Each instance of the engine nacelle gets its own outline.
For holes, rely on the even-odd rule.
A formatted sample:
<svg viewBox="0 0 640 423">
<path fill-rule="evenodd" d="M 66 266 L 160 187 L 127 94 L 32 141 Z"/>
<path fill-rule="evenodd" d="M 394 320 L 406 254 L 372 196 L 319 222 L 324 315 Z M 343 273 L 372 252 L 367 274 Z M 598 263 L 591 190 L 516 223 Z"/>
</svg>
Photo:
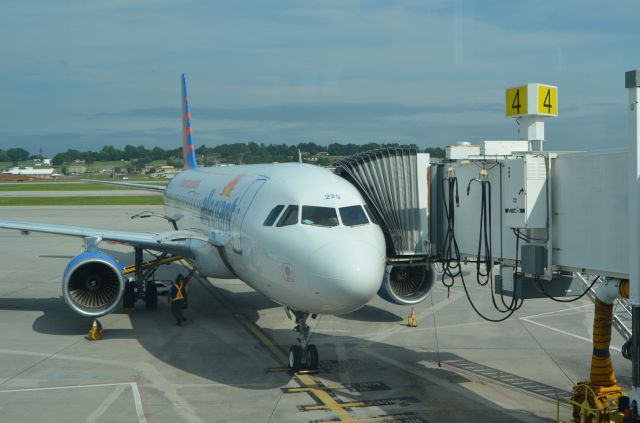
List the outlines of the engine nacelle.
<svg viewBox="0 0 640 423">
<path fill-rule="evenodd" d="M 125 278 L 117 261 L 103 252 L 86 252 L 75 257 L 67 266 L 64 273 L 62 283 L 62 292 L 65 301 L 72 310 L 81 315 L 89 317 L 97 317 L 112 313 L 120 304 L 125 286 Z"/>
<path fill-rule="evenodd" d="M 402 305 L 411 305 L 419 303 L 426 299 L 434 284 L 434 271 L 431 264 L 426 265 L 421 264 L 419 265 L 387 265 L 385 271 L 383 281 L 378 292 L 378 296 L 391 303 Z"/>
</svg>

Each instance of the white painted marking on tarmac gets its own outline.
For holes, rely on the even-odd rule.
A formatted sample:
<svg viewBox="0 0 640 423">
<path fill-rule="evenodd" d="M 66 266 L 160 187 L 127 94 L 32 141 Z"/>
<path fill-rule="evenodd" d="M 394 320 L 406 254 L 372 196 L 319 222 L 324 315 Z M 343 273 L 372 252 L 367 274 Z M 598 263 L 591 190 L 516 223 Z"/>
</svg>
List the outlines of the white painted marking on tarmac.
<svg viewBox="0 0 640 423">
<path fill-rule="evenodd" d="M 137 384 L 133 382 L 125 383 L 85 384 L 30 388 L 21 388 L 4 390 L 0 390 L 0 394 L 5 393 L 44 391 L 78 389 L 112 387 L 117 387 L 103 402 L 85 421 L 85 423 L 97 421 L 115 401 L 127 387 L 131 387 L 132 391 L 135 408 L 139 423 L 147 423 L 142 404 L 140 393 Z"/>
<path fill-rule="evenodd" d="M 542 313 L 526 316 L 521 317 L 521 319 L 527 319 L 535 317 L 546 316 L 563 313 L 563 312 L 572 311 L 588 307 L 592 307 L 594 305 L 592 304 L 585 304 L 585 305 L 567 308 L 566 309 L 558 310 Z"/>
<path fill-rule="evenodd" d="M 530 320 L 526 318 L 520 318 L 518 319 L 532 324 L 537 325 L 556 332 L 572 337 L 582 340 L 589 343 L 593 343 L 592 339 L 584 337 L 565 331 L 556 328 L 537 322 Z M 621 348 L 613 345 L 609 348 L 619 352 L 620 352 Z"/>
<path fill-rule="evenodd" d="M 114 389 L 94 411 L 89 415 L 85 421 L 85 423 L 94 423 L 108 411 L 109 407 L 113 404 L 126 388 L 126 385 L 120 385 Z"/>
<path fill-rule="evenodd" d="M 84 388 L 97 388 L 101 387 L 122 386 L 126 386 L 130 383 L 106 383 L 104 384 L 89 384 L 71 385 L 53 386 L 49 387 L 27 388 L 20 388 L 16 389 L 0 390 L 0 393 L 25 392 L 36 391 L 59 390 L 73 389 Z"/>
<path fill-rule="evenodd" d="M 151 380 L 151 385 L 158 389 L 169 401 L 174 410 L 188 423 L 204 423 L 204 420 L 197 416 L 194 408 L 189 405 L 187 401 L 178 394 L 177 389 L 182 386 L 170 382 L 155 366 L 148 363 L 142 362 L 132 362 L 109 360 L 97 359 L 84 356 L 74 356 L 62 354 L 54 355 L 30 351 L 4 349 L 0 349 L 0 354 L 7 354 L 46 357 L 49 359 L 62 360 L 66 360 L 90 363 L 104 364 L 133 369 L 143 373 L 147 379 Z M 79 385 L 82 386 L 109 386 L 109 384 L 101 385 Z"/>
<path fill-rule="evenodd" d="M 141 397 L 138 386 L 135 382 L 130 384 L 132 390 L 136 412 L 140 423 L 146 423 L 146 417 L 142 405 Z"/>
</svg>

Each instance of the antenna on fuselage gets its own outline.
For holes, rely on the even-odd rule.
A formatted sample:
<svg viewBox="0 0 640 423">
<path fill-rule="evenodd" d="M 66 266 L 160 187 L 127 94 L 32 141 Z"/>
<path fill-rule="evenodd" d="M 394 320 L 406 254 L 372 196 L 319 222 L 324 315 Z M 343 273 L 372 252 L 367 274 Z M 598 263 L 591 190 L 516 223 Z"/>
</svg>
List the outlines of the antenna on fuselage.
<svg viewBox="0 0 640 423">
<path fill-rule="evenodd" d="M 301 164 L 303 163 L 301 150 L 299 149 L 298 148 L 299 163 Z"/>
</svg>

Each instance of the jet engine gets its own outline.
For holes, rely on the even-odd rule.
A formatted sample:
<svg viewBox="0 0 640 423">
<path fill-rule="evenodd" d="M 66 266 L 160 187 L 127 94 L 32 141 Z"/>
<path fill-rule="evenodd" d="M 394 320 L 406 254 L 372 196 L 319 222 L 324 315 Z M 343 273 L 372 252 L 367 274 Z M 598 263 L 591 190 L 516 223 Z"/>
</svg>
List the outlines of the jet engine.
<svg viewBox="0 0 640 423">
<path fill-rule="evenodd" d="M 411 305 L 419 303 L 426 299 L 434 283 L 434 273 L 432 264 L 404 264 L 400 265 L 396 264 L 386 266 L 384 277 L 378 293 L 379 296 L 389 302 L 401 305 Z"/>
<path fill-rule="evenodd" d="M 75 257 L 67 266 L 64 273 L 62 283 L 62 292 L 65 301 L 73 311 L 81 315 L 89 317 L 98 317 L 111 313 L 120 304 L 125 286 L 125 278 L 117 261 L 103 252 L 86 252 Z"/>
</svg>

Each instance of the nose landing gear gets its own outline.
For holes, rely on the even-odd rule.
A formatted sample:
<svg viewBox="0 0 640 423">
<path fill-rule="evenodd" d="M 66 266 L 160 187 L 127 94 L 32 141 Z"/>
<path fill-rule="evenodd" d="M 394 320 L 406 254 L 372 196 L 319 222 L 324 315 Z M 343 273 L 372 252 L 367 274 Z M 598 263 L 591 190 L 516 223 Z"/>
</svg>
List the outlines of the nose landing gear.
<svg viewBox="0 0 640 423">
<path fill-rule="evenodd" d="M 292 345 L 289 350 L 288 363 L 290 370 L 297 371 L 302 369 L 315 370 L 318 368 L 319 360 L 319 354 L 316 346 L 312 344 L 309 344 L 310 336 L 310 328 L 307 324 L 306 321 L 310 313 L 293 311 L 296 321 L 296 325 L 294 329 L 298 334 L 298 345 Z M 289 311 L 287 309 L 287 315 L 289 315 Z"/>
</svg>

